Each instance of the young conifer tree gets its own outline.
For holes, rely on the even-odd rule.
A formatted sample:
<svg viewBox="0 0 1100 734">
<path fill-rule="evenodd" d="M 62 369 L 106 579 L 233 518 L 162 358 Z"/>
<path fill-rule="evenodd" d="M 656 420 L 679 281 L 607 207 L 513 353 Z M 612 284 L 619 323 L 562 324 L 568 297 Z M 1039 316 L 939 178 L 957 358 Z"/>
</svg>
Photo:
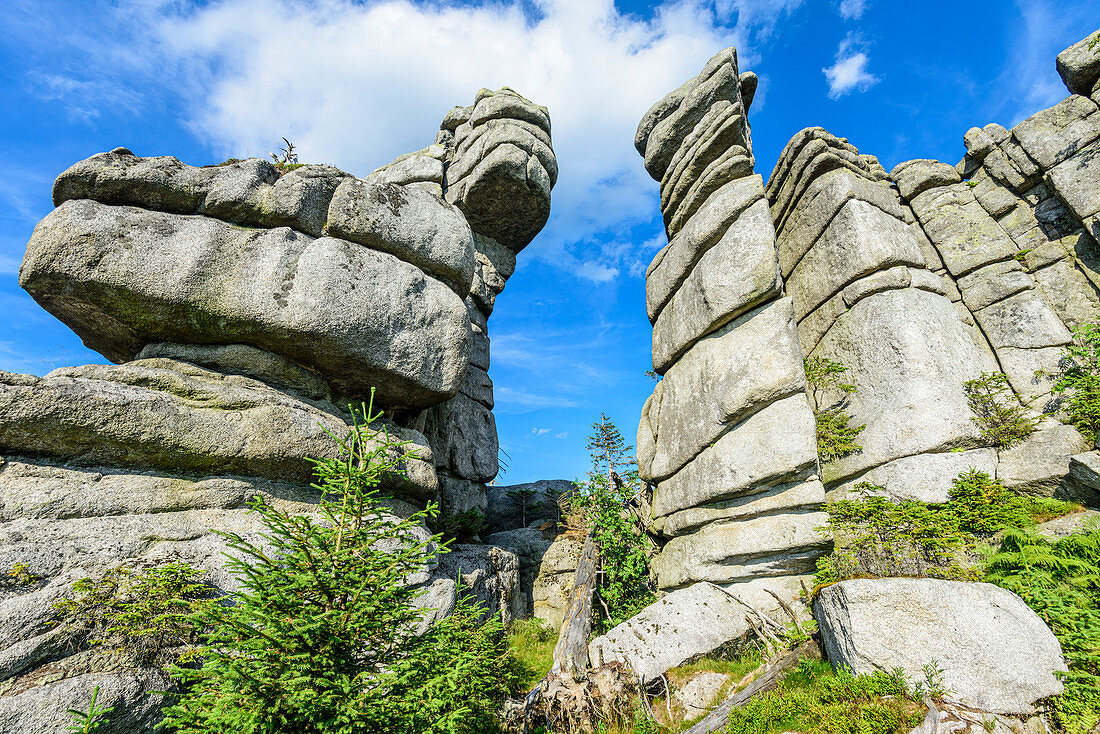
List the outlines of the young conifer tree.
<svg viewBox="0 0 1100 734">
<path fill-rule="evenodd" d="M 181 734 L 253 734 L 283 732 L 302 734 L 460 734 L 487 731 L 514 675 L 502 641 L 502 628 L 498 616 L 483 624 L 481 609 L 462 597 L 452 615 L 420 635 L 414 634 L 424 614 L 414 603 L 420 592 L 406 583 L 438 553 L 446 551 L 440 535 L 426 536 L 422 523 L 437 512 L 433 505 L 402 520 L 391 515 L 380 501 L 378 485 L 386 474 L 399 474 L 411 455 L 404 444 L 369 426 L 377 417 L 368 409 L 355 416 L 351 433 L 339 441 L 339 457 L 315 461 L 321 499 L 318 517 L 293 515 L 258 498 L 250 504 L 265 526 L 264 542 L 254 542 L 235 533 L 223 533 L 233 554 L 228 565 L 242 586 L 227 599 L 202 604 L 192 618 L 204 636 L 191 664 L 183 663 L 172 670 L 183 686 L 177 702 L 166 710 L 166 728 Z"/>
<path fill-rule="evenodd" d="M 593 463 L 587 481 L 574 496 L 573 505 L 582 511 L 600 549 L 600 579 L 598 592 L 607 609 L 605 622 L 609 627 L 629 618 L 652 600 L 653 590 L 649 577 L 647 549 L 652 544 L 638 526 L 629 508 L 642 486 L 631 451 L 613 421 L 604 413 L 599 420 L 592 424 L 593 431 L 586 443 Z"/>
</svg>

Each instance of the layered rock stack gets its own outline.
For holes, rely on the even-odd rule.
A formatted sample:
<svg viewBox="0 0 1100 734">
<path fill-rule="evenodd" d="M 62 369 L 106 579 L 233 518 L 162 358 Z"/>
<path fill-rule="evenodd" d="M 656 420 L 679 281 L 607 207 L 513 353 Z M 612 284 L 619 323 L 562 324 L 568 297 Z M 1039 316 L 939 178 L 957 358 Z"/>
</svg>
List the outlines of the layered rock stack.
<svg viewBox="0 0 1100 734">
<path fill-rule="evenodd" d="M 969 329 L 948 297 L 944 281 L 932 271 L 939 268 L 939 257 L 898 196 L 885 170 L 873 156 L 860 155 L 856 147 L 816 127 L 798 133 L 785 148 L 768 183 L 768 195 L 778 234 L 780 266 L 792 301 L 803 353 L 810 358 L 826 358 L 848 366 L 844 381 L 858 386 L 854 395 L 814 394 L 822 411 L 843 397 L 855 424 L 866 426 L 857 439 L 863 450 L 821 465 L 826 487 L 846 489 L 860 480 L 888 486 L 895 496 L 943 502 L 954 478 L 971 466 L 994 474 L 996 459 L 994 450 L 980 447 L 978 428 L 972 420 L 963 383 L 997 367 L 989 354 L 978 347 L 972 319 Z"/>
<path fill-rule="evenodd" d="M 444 512 L 487 511 L 486 485 L 498 474 L 498 440 L 492 409 L 494 405 L 492 383 L 487 374 L 490 353 L 487 322 L 499 294 L 516 267 L 516 256 L 546 224 L 550 208 L 550 191 L 557 179 L 557 163 L 552 147 L 549 111 L 506 88 L 496 92 L 480 89 L 472 106 L 453 108 L 445 117 L 435 146 L 444 148 L 445 199 L 464 214 L 473 232 L 474 277 L 465 304 L 470 319 L 472 347 L 469 367 L 457 395 L 424 414 L 424 429 L 435 456 L 441 484 Z"/>
<path fill-rule="evenodd" d="M 116 365 L 64 368 L 40 377 L 0 373 L 0 570 L 23 567 L 22 581 L 0 587 L 0 731 L 62 731 L 65 708 L 83 706 L 97 684 L 119 730 L 138 731 L 156 721 L 160 700 L 147 693 L 167 686 L 159 671 L 112 668 L 92 651 L 67 649 L 52 623 L 54 602 L 72 594 L 72 582 L 121 564 L 139 569 L 181 559 L 208 571 L 208 580 L 224 591 L 231 587 L 216 530 L 253 534 L 261 530 L 244 505 L 254 495 L 308 513 L 317 501 L 308 457 L 332 456 L 351 419 L 346 406 L 373 398 L 390 433 L 416 452 L 400 476 L 387 477 L 383 486 L 399 515 L 441 498 L 447 512 L 486 507 L 484 485 L 497 474 L 497 444 L 485 322 L 521 250 L 545 224 L 556 170 L 547 111 L 509 90 L 480 91 L 473 106 L 449 112 L 435 144 L 398 160 L 361 179 L 326 165 L 275 166 L 258 158 L 198 169 L 169 157 L 141 158 L 122 148 L 81 161 L 60 175 L 54 186 L 55 209 L 34 229 L 20 273 L 20 284 L 43 306 Z M 455 575 L 505 617 L 523 612 L 516 555 L 500 549 L 466 545 L 436 571 L 409 581 L 430 587 L 424 601 L 444 615 L 453 604 Z"/>
<path fill-rule="evenodd" d="M 653 326 L 653 366 L 662 379 L 644 405 L 636 443 L 640 475 L 655 486 L 651 500 L 653 529 L 668 539 L 653 563 L 661 589 L 676 589 L 702 580 L 735 587 L 738 592 L 774 607 L 765 587 L 791 600 L 798 596 L 800 575 L 812 573 L 816 559 L 828 546 L 816 529 L 827 517 L 819 511 L 825 494 L 818 478 L 814 415 L 809 404 L 792 299 L 784 296 L 773 224 L 761 177 L 755 175 L 747 113 L 758 81 L 752 73 L 739 74 L 734 48 L 714 56 L 700 74 L 655 104 L 640 123 L 635 142 L 649 173 L 660 182 L 661 204 L 670 243 L 656 255 L 646 274 L 647 308 Z"/>
</svg>

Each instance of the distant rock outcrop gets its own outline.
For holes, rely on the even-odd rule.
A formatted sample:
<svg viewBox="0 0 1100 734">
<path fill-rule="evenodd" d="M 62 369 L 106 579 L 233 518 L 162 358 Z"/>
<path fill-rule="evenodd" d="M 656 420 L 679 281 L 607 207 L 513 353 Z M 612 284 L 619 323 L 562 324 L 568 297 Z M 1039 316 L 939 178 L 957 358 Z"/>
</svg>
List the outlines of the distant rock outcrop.
<svg viewBox="0 0 1100 734">
<path fill-rule="evenodd" d="M 435 143 L 360 178 L 325 165 L 276 166 L 258 158 L 199 168 L 170 157 L 142 158 L 123 148 L 82 160 L 61 174 L 54 186 L 55 209 L 35 228 L 20 273 L 20 284 L 45 308 L 116 365 L 63 368 L 41 377 L 0 373 L 0 571 L 24 568 L 23 582 L 0 586 L 0 730 L 61 732 L 67 707 L 84 708 L 94 686 L 126 731 L 145 731 L 155 723 L 161 701 L 148 693 L 169 684 L 155 668 L 110 667 L 79 650 L 60 648 L 51 629 L 52 603 L 72 593 L 73 582 L 122 564 L 141 569 L 179 559 L 192 563 L 222 592 L 231 589 L 218 530 L 256 538 L 262 529 L 244 505 L 254 495 L 307 514 L 316 506 L 309 457 L 330 456 L 350 423 L 347 405 L 370 399 L 386 414 L 379 423 L 417 455 L 382 483 L 395 514 L 405 516 L 431 499 L 442 502 L 445 513 L 486 508 L 486 486 L 498 472 L 487 320 L 520 252 L 546 223 L 556 169 L 547 111 L 508 89 L 478 92 L 474 105 L 449 112 Z M 506 621 L 529 612 L 516 553 L 488 545 L 459 545 L 440 565 L 408 580 L 423 587 L 432 619 L 454 608 L 455 578 Z"/>
</svg>

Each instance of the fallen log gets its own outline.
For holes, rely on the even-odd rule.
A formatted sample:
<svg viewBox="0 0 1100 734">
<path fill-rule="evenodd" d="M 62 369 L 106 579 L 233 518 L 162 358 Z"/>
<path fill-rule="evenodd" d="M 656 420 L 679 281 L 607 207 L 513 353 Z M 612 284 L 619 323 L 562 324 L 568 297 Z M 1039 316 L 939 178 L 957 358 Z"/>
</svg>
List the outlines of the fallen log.
<svg viewBox="0 0 1100 734">
<path fill-rule="evenodd" d="M 710 734 L 724 728 L 728 722 L 731 711 L 745 704 L 756 695 L 776 688 L 783 676 L 803 658 L 821 659 L 821 652 L 819 644 L 815 639 L 809 639 L 783 654 L 759 677 L 743 689 L 730 695 L 703 719 L 684 732 L 684 734 Z"/>
</svg>

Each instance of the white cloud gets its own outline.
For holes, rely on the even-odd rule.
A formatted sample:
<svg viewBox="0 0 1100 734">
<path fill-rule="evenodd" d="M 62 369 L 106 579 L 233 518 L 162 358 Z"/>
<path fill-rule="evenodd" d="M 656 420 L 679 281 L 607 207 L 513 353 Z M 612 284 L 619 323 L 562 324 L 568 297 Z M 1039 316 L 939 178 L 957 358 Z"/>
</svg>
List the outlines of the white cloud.
<svg viewBox="0 0 1100 734">
<path fill-rule="evenodd" d="M 550 433 L 551 429 L 549 428 L 532 428 L 531 434 L 537 437 L 545 434 Z"/>
<path fill-rule="evenodd" d="M 866 70 L 870 59 L 862 48 L 863 44 L 858 35 L 850 33 L 839 44 L 834 65 L 823 69 L 829 86 L 829 99 L 836 99 L 854 90 L 865 91 L 880 80 Z"/>
<path fill-rule="evenodd" d="M 632 142 L 637 122 L 652 103 L 696 73 L 710 56 L 726 46 L 738 44 L 743 68 L 754 58 L 745 41 L 769 34 L 780 17 L 798 7 L 802 0 L 675 0 L 659 6 L 650 19 L 621 14 L 612 0 L 536 0 L 534 14 L 524 14 L 526 3 L 489 1 L 465 6 L 392 0 L 358 3 L 347 0 L 225 0 L 213 4 L 137 3 L 126 6 L 130 24 L 152 42 L 147 63 L 186 98 L 190 128 L 219 156 L 265 155 L 285 135 L 297 145 L 302 161 L 328 162 L 362 175 L 404 153 L 431 144 L 443 114 L 454 104 L 469 104 L 478 88 L 508 85 L 550 109 L 561 174 L 555 192 L 550 224 L 525 256 L 552 263 L 583 279 L 601 283 L 637 272 L 638 249 L 605 248 L 602 241 L 657 214 L 657 185 L 645 173 Z"/>
<path fill-rule="evenodd" d="M 566 431 L 558 433 L 555 436 L 556 439 L 564 439 L 568 438 L 570 432 L 569 431 Z"/>
<path fill-rule="evenodd" d="M 862 15 L 866 8 L 867 0 L 842 0 L 839 6 L 839 13 L 844 19 L 851 20 L 859 19 Z"/>
</svg>

